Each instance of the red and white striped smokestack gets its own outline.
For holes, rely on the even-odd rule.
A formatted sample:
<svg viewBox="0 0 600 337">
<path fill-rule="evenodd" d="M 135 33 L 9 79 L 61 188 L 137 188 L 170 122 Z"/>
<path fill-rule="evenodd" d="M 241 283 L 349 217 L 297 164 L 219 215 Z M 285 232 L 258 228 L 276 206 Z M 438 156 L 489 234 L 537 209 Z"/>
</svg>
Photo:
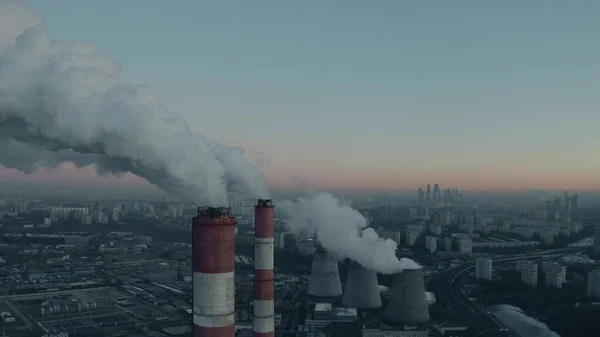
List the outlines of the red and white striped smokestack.
<svg viewBox="0 0 600 337">
<path fill-rule="evenodd" d="M 255 208 L 255 268 L 254 291 L 254 304 L 253 333 L 254 337 L 274 337 L 274 285 L 273 281 L 274 277 L 273 269 L 274 265 L 274 243 L 275 221 L 274 204 L 268 199 L 259 199 Z"/>
<path fill-rule="evenodd" d="M 229 216 L 229 208 L 199 207 L 197 216 L 192 221 L 193 243 L 192 241 L 193 258 L 193 337 L 235 337 L 235 280 L 234 275 L 235 253 L 235 230 L 236 222 L 234 217 Z"/>
</svg>

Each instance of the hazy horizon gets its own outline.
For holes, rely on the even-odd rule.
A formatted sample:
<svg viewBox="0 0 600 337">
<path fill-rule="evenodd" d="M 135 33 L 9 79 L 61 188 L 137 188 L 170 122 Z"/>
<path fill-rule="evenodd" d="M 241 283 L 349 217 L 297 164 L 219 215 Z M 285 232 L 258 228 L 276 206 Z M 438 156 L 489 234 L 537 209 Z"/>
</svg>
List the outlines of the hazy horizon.
<svg viewBox="0 0 600 337">
<path fill-rule="evenodd" d="M 148 191 L 154 193 L 160 189 L 139 177 L 127 173 L 123 177 L 111 176 L 97 176 L 93 167 L 79 168 L 68 167 L 64 169 L 53 170 L 41 169 L 35 173 L 27 175 L 14 169 L 3 169 L 0 173 L 0 188 L 6 186 L 17 187 L 22 186 L 55 187 L 78 188 L 76 189 L 98 188 Z M 430 181 L 422 184 L 432 184 L 439 183 L 443 189 L 450 188 L 456 188 L 465 193 L 484 193 L 519 194 L 539 191 L 558 195 L 564 191 L 579 192 L 600 193 L 600 189 L 548 188 L 541 188 L 533 186 L 525 186 L 514 189 L 470 189 L 459 186 L 446 185 L 437 181 Z M 307 181 L 317 189 L 328 190 L 334 192 L 360 193 L 373 194 L 389 192 L 410 195 L 416 197 L 416 190 L 420 184 L 409 188 L 395 188 L 391 187 L 383 188 L 327 188 Z M 290 178 L 288 184 L 270 187 L 274 193 L 300 192 L 305 189 Z"/>
<path fill-rule="evenodd" d="M 292 177 L 297 174 L 319 188 L 331 190 L 414 190 L 422 184 L 434 184 L 469 191 L 518 191 L 525 188 L 552 190 L 600 190 L 600 156 L 594 155 L 598 143 L 596 126 L 600 124 L 597 101 L 600 49 L 598 37 L 600 6 L 595 2 L 559 3 L 510 1 L 499 3 L 424 3 L 383 2 L 377 7 L 354 1 L 333 1 L 326 3 L 245 3 L 231 4 L 184 1 L 176 3 L 146 0 L 89 2 L 62 0 L 51 1 L 27 0 L 32 7 L 43 14 L 53 40 L 90 40 L 123 66 L 122 77 L 131 83 L 144 83 L 157 90 L 166 106 L 182 115 L 193 130 L 225 144 L 244 148 L 249 157 L 258 160 L 271 188 L 279 191 L 293 188 Z M 0 182 L 144 185 L 144 180 L 127 174 L 121 180 L 99 178 L 91 168 L 38 173 L 28 176 L 0 167 Z"/>
</svg>

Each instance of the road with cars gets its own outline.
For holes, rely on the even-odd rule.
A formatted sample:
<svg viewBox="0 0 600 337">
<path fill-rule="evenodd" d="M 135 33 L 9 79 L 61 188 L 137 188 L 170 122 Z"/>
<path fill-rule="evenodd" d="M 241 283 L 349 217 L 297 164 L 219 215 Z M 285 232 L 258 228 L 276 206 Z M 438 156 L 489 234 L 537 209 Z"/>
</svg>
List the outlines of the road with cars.
<svg viewBox="0 0 600 337">
<path fill-rule="evenodd" d="M 435 277 L 432 281 L 433 289 L 436 296 L 436 301 L 450 309 L 459 313 L 466 325 L 480 336 L 490 337 L 494 336 L 514 336 L 512 332 L 506 328 L 490 314 L 471 300 L 463 291 L 461 282 L 463 277 L 475 268 L 475 262 L 471 261 L 466 263 L 446 269 Z M 579 251 L 577 249 L 567 248 L 565 249 L 556 249 L 494 259 L 494 263 L 498 263 L 512 261 L 535 258 L 559 256 Z"/>
</svg>

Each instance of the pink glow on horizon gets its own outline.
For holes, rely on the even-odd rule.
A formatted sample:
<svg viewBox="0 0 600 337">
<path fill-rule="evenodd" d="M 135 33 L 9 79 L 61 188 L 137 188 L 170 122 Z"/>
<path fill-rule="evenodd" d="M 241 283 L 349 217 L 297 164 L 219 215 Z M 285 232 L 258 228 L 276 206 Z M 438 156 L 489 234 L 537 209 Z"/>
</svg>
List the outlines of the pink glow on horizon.
<svg viewBox="0 0 600 337">
<path fill-rule="evenodd" d="M 295 167 L 278 166 L 264 168 L 270 188 L 282 190 L 293 189 L 297 187 L 291 178 L 296 174 L 318 188 L 333 190 L 412 190 L 423 184 L 431 184 L 438 183 L 443 187 L 457 188 L 467 191 L 516 191 L 522 188 L 535 188 L 557 190 L 600 190 L 600 177 L 598 173 L 592 172 L 580 172 L 576 174 L 555 174 L 551 172 L 517 173 L 508 171 L 484 173 L 464 172 L 452 175 L 412 168 L 397 170 L 390 169 L 382 170 L 373 169 L 368 173 L 359 168 L 346 168 L 342 170 L 330 169 L 323 167 Z M 146 180 L 132 174 L 128 173 L 118 177 L 112 176 L 106 177 L 97 175 L 96 170 L 92 167 L 78 169 L 70 164 L 66 164 L 57 169 L 51 170 L 41 169 L 32 174 L 26 175 L 16 169 L 7 169 L 0 166 L 0 182 L 57 183 L 91 185 L 107 184 L 111 185 L 115 184 L 129 186 L 151 186 Z"/>
</svg>

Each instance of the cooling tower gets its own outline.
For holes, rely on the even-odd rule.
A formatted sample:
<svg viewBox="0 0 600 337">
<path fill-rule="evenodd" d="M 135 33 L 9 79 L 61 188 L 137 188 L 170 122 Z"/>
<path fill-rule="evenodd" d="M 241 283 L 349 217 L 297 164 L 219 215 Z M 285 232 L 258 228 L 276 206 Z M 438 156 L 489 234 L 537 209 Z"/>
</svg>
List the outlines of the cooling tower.
<svg viewBox="0 0 600 337">
<path fill-rule="evenodd" d="M 417 269 L 415 270 L 405 270 L 395 276 L 392 284 L 390 301 L 384 310 L 382 316 L 387 322 L 398 324 L 418 324 L 428 322 L 430 318 L 426 296 L 422 271 L 423 270 Z"/>
<path fill-rule="evenodd" d="M 369 309 L 380 308 L 382 304 L 378 284 L 376 272 L 368 270 L 356 262 L 352 261 L 350 265 L 342 302 L 344 306 L 362 309 Z"/>
<path fill-rule="evenodd" d="M 310 275 L 307 294 L 316 297 L 336 297 L 342 295 L 342 288 L 339 274 L 338 263 L 335 257 L 329 254 L 319 246 L 313 256 L 311 275 Z"/>
<path fill-rule="evenodd" d="M 273 272 L 274 262 L 274 247 L 275 215 L 274 206 L 270 200 L 259 199 L 255 208 L 255 267 L 254 292 L 253 337 L 274 337 L 274 276 Z"/>
<path fill-rule="evenodd" d="M 193 337 L 235 337 L 235 283 L 234 274 L 235 252 L 235 229 L 236 223 L 235 218 L 229 216 L 229 208 L 199 207 L 197 216 L 192 219 L 193 283 Z"/>
</svg>

